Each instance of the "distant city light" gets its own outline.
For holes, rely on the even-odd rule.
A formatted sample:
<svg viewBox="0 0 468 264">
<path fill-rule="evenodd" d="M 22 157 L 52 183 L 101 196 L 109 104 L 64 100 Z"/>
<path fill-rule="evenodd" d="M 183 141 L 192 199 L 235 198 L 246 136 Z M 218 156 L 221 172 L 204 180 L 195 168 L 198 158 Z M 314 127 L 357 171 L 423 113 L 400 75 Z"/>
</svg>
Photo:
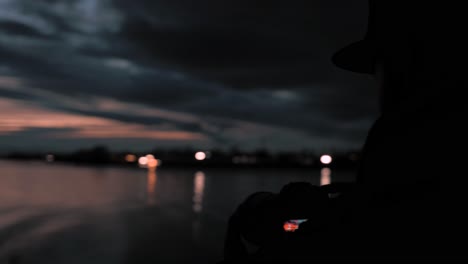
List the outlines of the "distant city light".
<svg viewBox="0 0 468 264">
<path fill-rule="evenodd" d="M 137 157 L 136 156 L 132 154 L 129 154 L 125 156 L 125 161 L 131 163 L 135 162 L 137 159 Z"/>
<path fill-rule="evenodd" d="M 332 158 L 330 155 L 322 155 L 320 159 L 321 163 L 325 165 L 327 165 L 331 164 L 333 159 Z"/>
<path fill-rule="evenodd" d="M 161 165 L 161 161 L 160 160 L 155 158 L 152 154 L 148 154 L 148 155 L 140 157 L 138 160 L 140 167 L 149 169 L 150 170 L 154 170 L 159 166 Z"/>
<path fill-rule="evenodd" d="M 202 161 L 206 159 L 206 153 L 202 152 L 197 152 L 195 155 L 195 159 L 199 161 Z"/>
<path fill-rule="evenodd" d="M 54 162 L 55 158 L 55 156 L 50 154 L 48 155 L 46 155 L 46 161 L 49 162 Z"/>
<path fill-rule="evenodd" d="M 140 157 L 138 161 L 139 165 L 144 166 L 146 166 L 148 163 L 148 158 L 146 157 Z"/>
<path fill-rule="evenodd" d="M 149 159 L 147 162 L 148 169 L 149 168 L 155 168 L 157 167 L 159 162 L 157 161 L 159 160 L 152 158 L 154 159 Z"/>
</svg>

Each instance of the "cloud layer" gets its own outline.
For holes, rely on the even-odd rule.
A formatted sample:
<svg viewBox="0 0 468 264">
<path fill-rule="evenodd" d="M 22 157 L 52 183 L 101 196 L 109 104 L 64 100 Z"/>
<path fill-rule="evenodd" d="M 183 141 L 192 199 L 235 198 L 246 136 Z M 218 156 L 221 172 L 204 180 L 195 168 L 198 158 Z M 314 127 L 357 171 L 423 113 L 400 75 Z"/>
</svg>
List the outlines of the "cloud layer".
<svg viewBox="0 0 468 264">
<path fill-rule="evenodd" d="M 265 145 L 274 149 L 322 148 L 354 148 L 360 146 L 376 113 L 376 92 L 370 77 L 347 73 L 335 68 L 329 60 L 333 52 L 350 42 L 361 38 L 365 30 L 367 12 L 366 1 L 313 1 L 299 0 L 287 1 L 195 1 L 51 0 L 36 1 L 16 0 L 0 0 L 0 95 L 3 104 L 9 106 L 8 120 L 23 119 L 22 110 L 28 109 L 41 115 L 45 119 L 64 115 L 80 120 L 101 119 L 108 123 L 97 128 L 80 129 L 76 126 L 66 128 L 70 130 L 50 134 L 50 145 L 59 148 L 71 148 L 74 139 L 79 138 L 84 142 L 113 141 L 130 148 L 136 144 L 123 139 L 152 140 L 153 144 L 183 144 L 201 146 L 229 147 L 235 145 L 253 148 Z M 36 129 L 56 129 L 55 125 L 45 126 L 34 123 L 6 131 L 7 123 L 0 120 L 0 145 L 20 145 L 40 134 Z"/>
</svg>

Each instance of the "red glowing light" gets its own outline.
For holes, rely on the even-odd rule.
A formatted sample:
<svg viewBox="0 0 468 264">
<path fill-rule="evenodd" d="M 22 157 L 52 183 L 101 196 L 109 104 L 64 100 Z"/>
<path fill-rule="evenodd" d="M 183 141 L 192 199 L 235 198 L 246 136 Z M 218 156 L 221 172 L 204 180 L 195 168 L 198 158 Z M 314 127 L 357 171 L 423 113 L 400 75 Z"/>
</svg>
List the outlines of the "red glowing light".
<svg viewBox="0 0 468 264">
<path fill-rule="evenodd" d="M 287 232 L 294 232 L 299 229 L 299 225 L 294 223 L 288 222 L 286 222 L 283 226 L 284 230 Z"/>
</svg>

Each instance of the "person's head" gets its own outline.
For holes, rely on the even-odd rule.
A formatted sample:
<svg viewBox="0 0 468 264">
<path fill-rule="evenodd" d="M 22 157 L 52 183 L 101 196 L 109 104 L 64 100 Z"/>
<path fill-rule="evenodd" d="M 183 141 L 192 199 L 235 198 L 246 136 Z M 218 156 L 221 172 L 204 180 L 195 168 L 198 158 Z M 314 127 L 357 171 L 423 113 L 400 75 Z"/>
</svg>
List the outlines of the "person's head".
<svg viewBox="0 0 468 264">
<path fill-rule="evenodd" d="M 418 1 L 371 0 L 369 7 L 369 23 L 368 32 L 365 39 L 351 45 L 336 53 L 333 60 L 338 67 L 355 72 L 374 75 L 381 90 L 381 107 L 383 113 L 405 113 L 409 111 L 419 111 L 420 109 L 435 108 L 449 103 L 453 96 L 453 91 L 465 83 L 462 77 L 467 59 L 466 53 L 467 45 L 464 34 L 464 17 L 462 5 L 458 2 Z"/>
</svg>

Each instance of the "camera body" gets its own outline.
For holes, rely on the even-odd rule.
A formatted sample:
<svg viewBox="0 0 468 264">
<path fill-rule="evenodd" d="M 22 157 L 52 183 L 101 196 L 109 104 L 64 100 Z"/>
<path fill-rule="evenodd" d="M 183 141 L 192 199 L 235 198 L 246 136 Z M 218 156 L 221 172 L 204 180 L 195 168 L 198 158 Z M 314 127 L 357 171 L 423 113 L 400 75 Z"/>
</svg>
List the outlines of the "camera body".
<svg viewBox="0 0 468 264">
<path fill-rule="evenodd" d="M 322 188 L 305 182 L 289 183 L 283 187 L 279 194 L 269 193 L 256 193 L 252 195 L 239 207 L 238 211 L 240 214 L 240 231 L 244 240 L 259 246 L 265 245 L 274 241 L 283 239 L 287 236 L 298 235 L 302 235 L 315 232 L 331 222 L 330 205 L 331 200 L 328 193 Z"/>
</svg>

